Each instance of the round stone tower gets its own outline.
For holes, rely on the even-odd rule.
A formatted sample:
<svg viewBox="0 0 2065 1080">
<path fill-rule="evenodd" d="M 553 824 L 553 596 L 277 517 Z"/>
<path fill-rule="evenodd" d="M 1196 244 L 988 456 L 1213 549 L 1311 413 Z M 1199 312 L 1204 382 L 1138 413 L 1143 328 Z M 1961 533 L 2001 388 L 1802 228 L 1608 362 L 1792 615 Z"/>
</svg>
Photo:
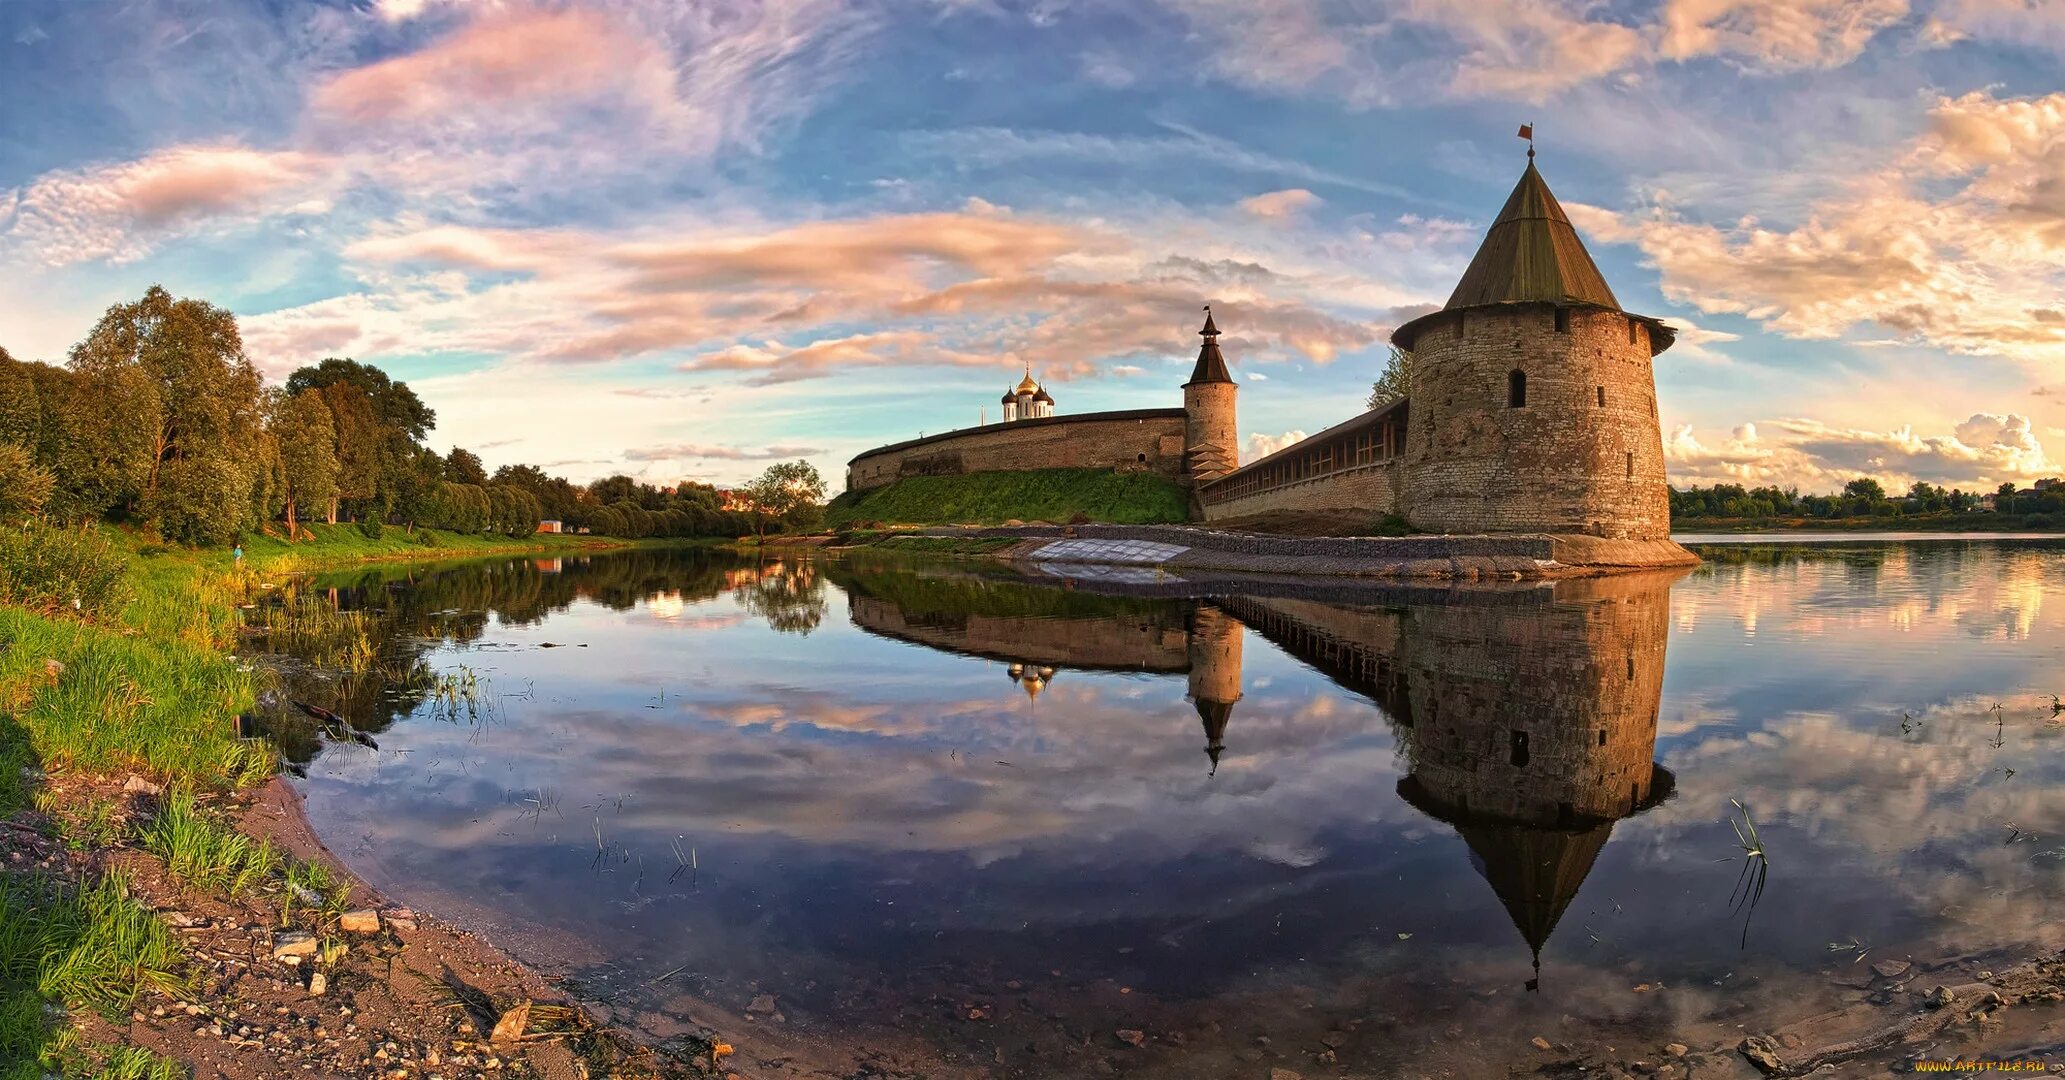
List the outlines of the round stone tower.
<svg viewBox="0 0 2065 1080">
<path fill-rule="evenodd" d="M 1418 530 L 1447 533 L 1510 532 L 1578 533 L 1625 539 L 1668 539 L 1670 511 L 1651 358 L 1671 345 L 1675 332 L 1657 320 L 1623 311 L 1536 167 L 1531 149 L 1525 171 L 1444 308 L 1400 326 L 1391 340 L 1415 359 L 1405 451 L 1404 516 Z"/>
<path fill-rule="evenodd" d="M 1192 482 L 1210 481 L 1239 467 L 1236 403 L 1237 385 L 1231 379 L 1218 343 L 1219 334 L 1207 306 L 1205 324 L 1199 333 L 1204 339 L 1193 373 L 1182 388 L 1185 413 L 1185 471 Z"/>
</svg>

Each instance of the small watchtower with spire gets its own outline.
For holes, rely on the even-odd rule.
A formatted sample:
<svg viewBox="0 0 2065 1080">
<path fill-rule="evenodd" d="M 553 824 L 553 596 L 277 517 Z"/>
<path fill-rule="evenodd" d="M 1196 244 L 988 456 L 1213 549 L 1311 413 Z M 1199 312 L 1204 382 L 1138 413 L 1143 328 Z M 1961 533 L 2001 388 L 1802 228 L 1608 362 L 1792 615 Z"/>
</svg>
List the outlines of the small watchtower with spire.
<svg viewBox="0 0 2065 1080">
<path fill-rule="evenodd" d="M 1224 475 L 1239 467 L 1238 429 L 1236 407 L 1237 384 L 1231 379 L 1218 340 L 1220 333 L 1213 320 L 1209 305 L 1205 307 L 1205 321 L 1199 334 L 1204 339 L 1190 379 L 1182 386 L 1185 412 L 1185 471 L 1191 482 L 1204 482 Z"/>
<path fill-rule="evenodd" d="M 1531 127 L 1521 130 L 1530 143 L 1526 168 L 1444 308 L 1399 326 L 1392 342 L 1415 358 L 1401 509 L 1412 527 L 1445 534 L 1517 531 L 1588 534 L 1631 539 L 1668 539 L 1668 501 L 1652 359 L 1672 344 L 1674 331 L 1656 319 L 1624 311 L 1534 163 Z"/>
</svg>

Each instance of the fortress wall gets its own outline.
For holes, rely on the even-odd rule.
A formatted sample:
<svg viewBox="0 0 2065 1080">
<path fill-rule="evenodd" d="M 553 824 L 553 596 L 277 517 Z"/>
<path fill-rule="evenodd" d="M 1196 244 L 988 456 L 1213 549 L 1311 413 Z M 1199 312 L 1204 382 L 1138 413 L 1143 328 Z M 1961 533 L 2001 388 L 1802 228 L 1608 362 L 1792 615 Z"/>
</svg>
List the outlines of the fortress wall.
<svg viewBox="0 0 2065 1080">
<path fill-rule="evenodd" d="M 1350 511 L 1368 515 L 1372 523 L 1398 509 L 1401 477 L 1398 458 L 1372 465 L 1356 467 L 1272 488 L 1244 497 L 1205 504 L 1205 521 L 1216 522 L 1281 511 Z"/>
<path fill-rule="evenodd" d="M 1182 628 L 1139 619 L 988 616 L 974 613 L 911 618 L 893 601 L 856 594 L 849 597 L 849 613 L 855 625 L 878 634 L 956 652 L 1067 669 L 1116 669 L 1173 673 L 1187 671 L 1191 663 L 1190 635 Z"/>
<path fill-rule="evenodd" d="M 1103 468 L 1148 471 L 1179 479 L 1184 475 L 1185 412 L 1181 409 L 1152 409 L 1073 415 L 991 424 L 878 448 L 852 459 L 847 470 L 847 489 L 860 490 L 883 486 L 903 477 L 1064 468 Z"/>
</svg>

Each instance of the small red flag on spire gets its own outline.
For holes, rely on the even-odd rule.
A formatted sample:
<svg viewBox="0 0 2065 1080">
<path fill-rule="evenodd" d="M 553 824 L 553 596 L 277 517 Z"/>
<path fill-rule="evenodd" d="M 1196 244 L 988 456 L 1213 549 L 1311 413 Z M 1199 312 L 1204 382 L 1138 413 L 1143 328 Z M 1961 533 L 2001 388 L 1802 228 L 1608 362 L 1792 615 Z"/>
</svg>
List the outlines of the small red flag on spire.
<svg viewBox="0 0 2065 1080">
<path fill-rule="evenodd" d="M 1531 124 L 1522 124 L 1518 130 L 1518 137 L 1531 141 L 1533 138 L 1533 129 Z"/>
</svg>

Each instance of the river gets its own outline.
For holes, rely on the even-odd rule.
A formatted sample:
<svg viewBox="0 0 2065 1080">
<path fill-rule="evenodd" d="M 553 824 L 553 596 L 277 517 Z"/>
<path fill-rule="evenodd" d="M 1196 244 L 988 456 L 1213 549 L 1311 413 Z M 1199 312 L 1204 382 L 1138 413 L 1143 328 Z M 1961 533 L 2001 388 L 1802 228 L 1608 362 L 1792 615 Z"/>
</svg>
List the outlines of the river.
<svg viewBox="0 0 2065 1080">
<path fill-rule="evenodd" d="M 395 898 L 471 926 L 625 1022 L 661 1036 L 716 1029 L 768 1072 L 949 1076 L 1460 1075 L 1543 1056 L 1531 1040 L 1650 1053 L 1668 1041 L 1719 1042 L 1805 1012 L 1921 991 L 1873 969 L 1985 969 L 2065 945 L 2065 731 L 2054 695 L 2065 688 L 2065 542 L 1931 541 L 1709 546 L 1693 572 L 1466 589 L 1299 581 L 1185 581 L 1110 570 L 1073 581 L 989 563 L 898 561 L 878 554 L 756 561 L 703 550 L 374 568 L 295 583 L 253 650 L 291 656 L 284 693 L 340 712 L 368 737 L 277 725 L 316 830 L 353 869 Z"/>
</svg>

